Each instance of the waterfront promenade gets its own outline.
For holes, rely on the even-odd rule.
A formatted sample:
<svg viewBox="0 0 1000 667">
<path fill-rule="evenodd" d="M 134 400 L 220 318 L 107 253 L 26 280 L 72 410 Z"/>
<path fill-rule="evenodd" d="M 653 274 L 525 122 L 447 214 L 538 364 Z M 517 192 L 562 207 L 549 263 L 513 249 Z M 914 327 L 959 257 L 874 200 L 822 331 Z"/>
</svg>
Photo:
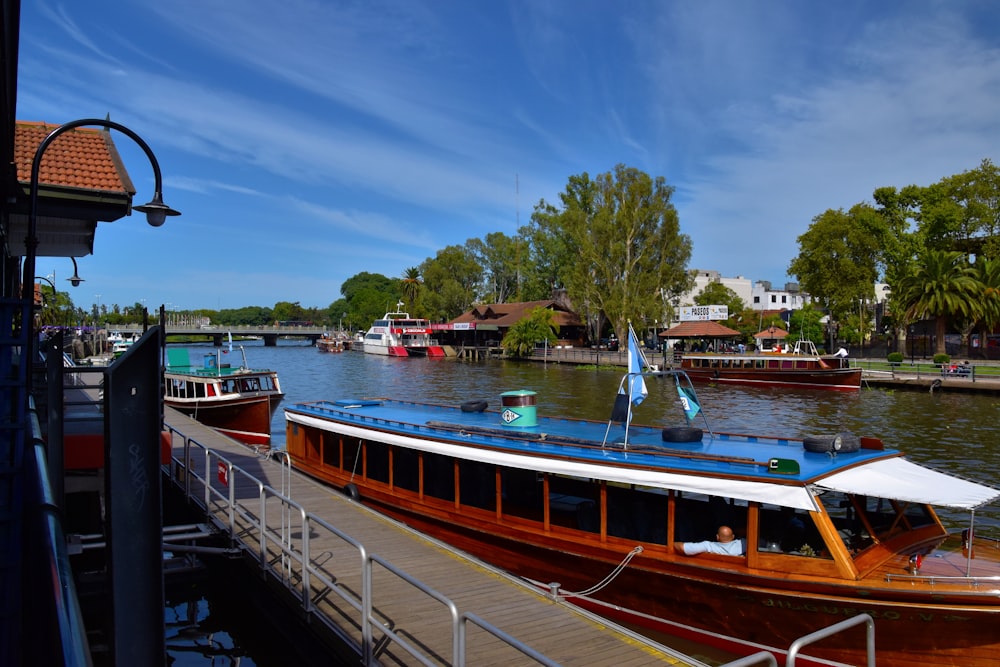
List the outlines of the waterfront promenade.
<svg viewBox="0 0 1000 667">
<path fill-rule="evenodd" d="M 908 361 L 893 365 L 882 359 L 850 358 L 851 365 L 862 367 L 862 388 L 878 388 L 932 392 L 936 391 L 1000 395 L 1000 363 L 992 361 L 970 364 L 970 374 L 949 373 L 947 369 L 926 360 Z M 627 353 L 623 350 L 617 351 L 597 350 L 590 348 L 552 348 L 548 349 L 537 349 L 527 360 L 536 362 L 602 366 L 627 366 Z M 673 355 L 651 350 L 645 350 L 647 363 L 667 371 L 678 366 Z"/>
</svg>

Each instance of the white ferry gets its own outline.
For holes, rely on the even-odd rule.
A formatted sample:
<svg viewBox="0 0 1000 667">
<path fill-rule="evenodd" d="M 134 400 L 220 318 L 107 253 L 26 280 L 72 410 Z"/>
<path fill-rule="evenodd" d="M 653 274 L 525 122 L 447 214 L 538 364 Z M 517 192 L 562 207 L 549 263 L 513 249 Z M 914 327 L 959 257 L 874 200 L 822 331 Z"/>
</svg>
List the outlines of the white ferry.
<svg viewBox="0 0 1000 667">
<path fill-rule="evenodd" d="M 443 348 L 432 341 L 431 336 L 432 329 L 428 320 L 420 318 L 411 318 L 407 312 L 398 311 L 388 312 L 382 318 L 375 321 L 364 337 L 362 348 L 366 353 L 400 357 L 417 356 L 444 357 L 445 353 Z M 402 308 L 402 302 L 398 302 L 396 308 Z"/>
</svg>

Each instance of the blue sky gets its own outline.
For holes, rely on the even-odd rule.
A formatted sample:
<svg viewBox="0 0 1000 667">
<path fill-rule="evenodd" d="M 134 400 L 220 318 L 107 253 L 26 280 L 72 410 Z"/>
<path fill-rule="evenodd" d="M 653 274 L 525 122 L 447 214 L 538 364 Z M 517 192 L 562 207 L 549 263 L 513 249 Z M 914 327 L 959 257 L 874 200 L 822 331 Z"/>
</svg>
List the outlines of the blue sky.
<svg viewBox="0 0 1000 667">
<path fill-rule="evenodd" d="M 164 175 L 164 200 L 184 214 L 153 230 L 138 216 L 99 225 L 94 255 L 78 260 L 84 284 L 70 293 L 76 304 L 165 305 L 172 309 L 227 308 L 291 301 L 323 308 L 338 298 L 341 282 L 363 270 L 398 277 L 444 247 L 499 231 L 512 236 L 542 198 L 556 204 L 571 175 L 605 173 L 621 162 L 672 184 L 682 230 L 694 240 L 691 267 L 780 284 L 813 217 L 830 208 L 849 208 L 882 186 L 926 185 L 1000 157 L 1000 5 L 990 0 L 881 2 L 721 1 L 499 1 L 163 0 L 23 1 L 17 119 L 55 123 L 105 115 L 137 132 L 153 148 Z M 142 204 L 153 195 L 148 161 L 126 136 L 114 135 Z M 72 269 L 67 259 L 38 258 L 38 275 L 56 274 L 62 288 Z"/>
</svg>

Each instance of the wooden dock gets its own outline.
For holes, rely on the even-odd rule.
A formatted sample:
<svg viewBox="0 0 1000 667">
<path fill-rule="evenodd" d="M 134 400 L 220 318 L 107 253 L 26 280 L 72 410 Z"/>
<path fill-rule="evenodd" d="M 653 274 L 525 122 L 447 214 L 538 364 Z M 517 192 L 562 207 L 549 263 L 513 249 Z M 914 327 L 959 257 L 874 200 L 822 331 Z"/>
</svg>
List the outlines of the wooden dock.
<svg viewBox="0 0 1000 667">
<path fill-rule="evenodd" d="M 658 664 L 699 666 L 703 663 L 559 601 L 505 573 L 473 559 L 364 507 L 336 490 L 300 474 L 273 457 L 265 457 L 167 407 L 164 421 L 171 430 L 173 450 L 170 479 L 206 512 L 206 518 L 265 575 L 266 580 L 284 590 L 287 599 L 310 625 L 335 637 L 365 664 L 486 665 L 524 664 L 527 657 L 539 664 L 632 666 Z"/>
</svg>

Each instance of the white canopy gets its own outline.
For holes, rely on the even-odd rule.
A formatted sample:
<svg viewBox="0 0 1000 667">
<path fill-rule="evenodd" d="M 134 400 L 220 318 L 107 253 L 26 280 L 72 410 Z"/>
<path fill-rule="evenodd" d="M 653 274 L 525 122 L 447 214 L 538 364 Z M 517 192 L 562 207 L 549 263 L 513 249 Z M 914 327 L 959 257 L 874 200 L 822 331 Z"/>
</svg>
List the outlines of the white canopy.
<svg viewBox="0 0 1000 667">
<path fill-rule="evenodd" d="M 974 509 L 1000 498 L 1000 490 L 944 474 L 897 457 L 872 462 L 833 474 L 814 483 L 815 487 L 848 493 L 893 499 L 968 510 Z"/>
</svg>

